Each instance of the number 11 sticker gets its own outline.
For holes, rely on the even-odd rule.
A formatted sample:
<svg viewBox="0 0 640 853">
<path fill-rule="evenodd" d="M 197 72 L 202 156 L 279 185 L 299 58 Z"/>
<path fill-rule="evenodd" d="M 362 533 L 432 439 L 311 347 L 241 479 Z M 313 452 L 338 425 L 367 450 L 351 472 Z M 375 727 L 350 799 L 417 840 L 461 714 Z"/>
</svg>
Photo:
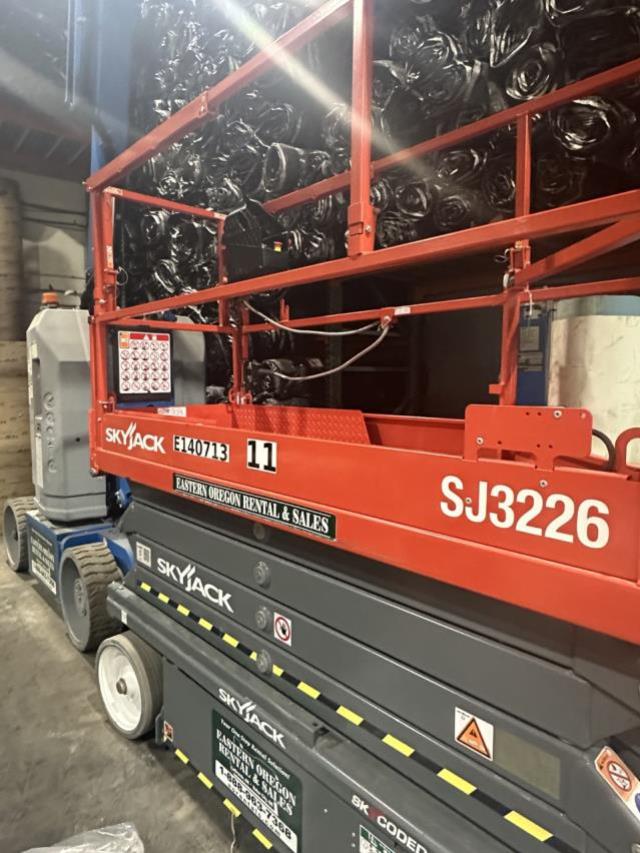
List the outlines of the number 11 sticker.
<svg viewBox="0 0 640 853">
<path fill-rule="evenodd" d="M 247 440 L 247 467 L 251 469 L 271 473 L 276 473 L 277 469 L 277 443 L 272 441 L 266 441 L 254 439 Z"/>
</svg>

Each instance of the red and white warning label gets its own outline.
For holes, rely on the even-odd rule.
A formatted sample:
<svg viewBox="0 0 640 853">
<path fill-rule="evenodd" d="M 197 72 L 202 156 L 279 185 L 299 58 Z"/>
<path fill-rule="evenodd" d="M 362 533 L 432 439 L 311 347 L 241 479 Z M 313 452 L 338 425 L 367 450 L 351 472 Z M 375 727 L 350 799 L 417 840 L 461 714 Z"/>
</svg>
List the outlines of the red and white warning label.
<svg viewBox="0 0 640 853">
<path fill-rule="evenodd" d="M 165 333 L 118 331 L 118 367 L 119 393 L 126 395 L 166 395 L 172 392 L 171 369 L 171 334 Z"/>
<path fill-rule="evenodd" d="M 640 821 L 640 781 L 629 767 L 623 761 L 611 747 L 604 747 L 595 760 L 595 766 L 599 774 L 633 814 L 636 819 Z"/>
<path fill-rule="evenodd" d="M 278 613 L 274 613 L 273 626 L 273 630 L 274 638 L 285 645 L 292 646 L 292 620 Z"/>
<path fill-rule="evenodd" d="M 494 726 L 478 717 L 460 708 L 455 708 L 455 738 L 456 742 L 488 760 L 493 762 L 494 748 Z"/>
</svg>

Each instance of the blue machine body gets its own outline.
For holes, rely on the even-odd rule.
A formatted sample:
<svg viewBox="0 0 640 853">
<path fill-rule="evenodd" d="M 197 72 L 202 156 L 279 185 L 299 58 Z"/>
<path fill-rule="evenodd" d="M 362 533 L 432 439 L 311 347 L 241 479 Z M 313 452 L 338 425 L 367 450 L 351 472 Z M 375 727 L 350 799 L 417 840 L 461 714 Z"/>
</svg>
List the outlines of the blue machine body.
<svg viewBox="0 0 640 853">
<path fill-rule="evenodd" d="M 114 527 L 110 521 L 64 526 L 54 524 L 37 511 L 29 512 L 27 519 L 28 537 L 29 572 L 38 580 L 49 593 L 58 598 L 60 568 L 64 554 L 70 548 L 97 542 L 104 542 L 111 552 L 120 569 L 125 573 L 133 567 L 134 559 L 129 540 Z"/>
</svg>

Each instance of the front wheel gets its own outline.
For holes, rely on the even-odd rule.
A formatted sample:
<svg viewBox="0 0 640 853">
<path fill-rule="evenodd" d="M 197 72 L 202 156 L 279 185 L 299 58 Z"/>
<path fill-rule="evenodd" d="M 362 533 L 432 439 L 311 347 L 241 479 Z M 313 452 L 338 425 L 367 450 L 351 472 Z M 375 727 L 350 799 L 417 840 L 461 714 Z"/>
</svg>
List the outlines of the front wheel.
<svg viewBox="0 0 640 853">
<path fill-rule="evenodd" d="M 108 614 L 106 602 L 109 583 L 122 579 L 122 574 L 107 546 L 100 541 L 70 548 L 65 551 L 61 562 L 59 590 L 62 612 L 70 641 L 78 650 L 86 652 L 95 650 L 103 639 L 122 630 L 120 622 L 114 619 Z"/>
<path fill-rule="evenodd" d="M 131 740 L 140 738 L 152 729 L 162 703 L 162 661 L 160 655 L 131 631 L 104 640 L 99 647 L 96 658 L 96 669 L 100 695 L 110 722 L 119 733 Z"/>
</svg>

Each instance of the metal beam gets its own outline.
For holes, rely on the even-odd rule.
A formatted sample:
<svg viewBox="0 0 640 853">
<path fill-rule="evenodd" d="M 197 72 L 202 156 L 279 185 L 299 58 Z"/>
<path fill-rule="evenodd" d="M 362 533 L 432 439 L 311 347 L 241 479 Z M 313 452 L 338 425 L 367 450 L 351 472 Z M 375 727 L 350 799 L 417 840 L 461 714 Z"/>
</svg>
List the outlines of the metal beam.
<svg viewBox="0 0 640 853">
<path fill-rule="evenodd" d="M 602 255 L 638 241 L 640 237 L 640 216 L 635 216 L 623 220 L 534 263 L 517 272 L 515 276 L 515 287 L 522 287 L 534 281 L 538 281 L 561 273 L 566 270 L 577 267 Z"/>
<path fill-rule="evenodd" d="M 485 252 L 524 239 L 535 239 L 609 225 L 621 219 L 640 215 L 640 189 L 629 192 L 512 219 L 508 219 L 461 231 L 370 252 L 353 259 L 344 258 L 207 289 L 201 291 L 102 313 L 100 321 L 147 315 L 161 311 L 214 302 L 220 299 L 233 299 L 280 288 L 300 286 L 320 281 L 384 272 L 405 266 L 437 262 L 450 258 Z"/>
</svg>

